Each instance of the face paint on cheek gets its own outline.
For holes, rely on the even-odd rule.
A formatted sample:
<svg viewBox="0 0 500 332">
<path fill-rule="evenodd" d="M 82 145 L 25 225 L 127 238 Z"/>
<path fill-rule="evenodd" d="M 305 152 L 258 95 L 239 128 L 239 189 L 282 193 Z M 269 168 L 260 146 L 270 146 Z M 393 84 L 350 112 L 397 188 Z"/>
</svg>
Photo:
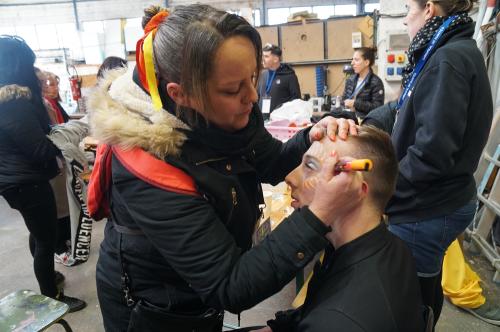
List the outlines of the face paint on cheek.
<svg viewBox="0 0 500 332">
<path fill-rule="evenodd" d="M 314 190 L 317 184 L 318 179 L 316 178 L 318 177 L 313 177 L 306 179 L 304 182 L 304 189 L 310 190 Z"/>
</svg>

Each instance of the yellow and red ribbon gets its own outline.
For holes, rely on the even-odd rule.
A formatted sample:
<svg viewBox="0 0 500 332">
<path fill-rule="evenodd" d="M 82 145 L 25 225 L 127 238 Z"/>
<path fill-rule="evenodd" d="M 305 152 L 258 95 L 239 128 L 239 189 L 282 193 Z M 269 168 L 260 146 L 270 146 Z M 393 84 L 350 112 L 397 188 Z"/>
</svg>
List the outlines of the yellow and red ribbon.
<svg viewBox="0 0 500 332">
<path fill-rule="evenodd" d="M 153 16 L 144 29 L 145 35 L 136 43 L 136 65 L 138 70 L 140 82 L 149 93 L 152 99 L 154 109 L 159 110 L 163 107 L 159 93 L 158 86 L 154 65 L 154 59 L 153 42 L 155 34 L 160 23 L 164 21 L 169 15 L 168 11 L 163 10 Z"/>
</svg>

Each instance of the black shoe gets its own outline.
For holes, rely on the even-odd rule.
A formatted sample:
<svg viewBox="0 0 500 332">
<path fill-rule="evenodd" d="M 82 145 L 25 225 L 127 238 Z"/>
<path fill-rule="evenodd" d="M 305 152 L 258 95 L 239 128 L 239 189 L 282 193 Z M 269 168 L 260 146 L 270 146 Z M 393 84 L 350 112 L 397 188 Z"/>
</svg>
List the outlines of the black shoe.
<svg viewBox="0 0 500 332">
<path fill-rule="evenodd" d="M 61 291 L 56 297 L 56 301 L 57 300 L 66 304 L 69 306 L 69 312 L 75 312 L 84 309 L 87 305 L 85 301 L 72 297 L 64 295 L 65 294 Z"/>
<path fill-rule="evenodd" d="M 57 286 L 59 286 L 63 284 L 65 280 L 65 276 L 60 272 L 59 271 L 55 271 L 55 282 Z"/>
</svg>

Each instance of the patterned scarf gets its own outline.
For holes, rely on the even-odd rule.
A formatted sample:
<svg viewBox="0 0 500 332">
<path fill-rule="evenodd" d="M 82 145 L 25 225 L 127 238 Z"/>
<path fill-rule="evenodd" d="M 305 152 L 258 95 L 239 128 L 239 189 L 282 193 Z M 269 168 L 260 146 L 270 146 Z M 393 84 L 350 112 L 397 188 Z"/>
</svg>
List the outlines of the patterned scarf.
<svg viewBox="0 0 500 332">
<path fill-rule="evenodd" d="M 443 23 L 447 17 L 438 16 L 430 18 L 426 23 L 417 33 L 411 42 L 408 51 L 408 58 L 409 62 L 403 70 L 403 74 L 402 85 L 404 89 L 420 57 L 423 53 L 435 33 Z M 450 24 L 445 33 L 454 29 L 455 27 L 472 22 L 472 20 L 466 12 L 456 13 L 458 17 Z"/>
</svg>

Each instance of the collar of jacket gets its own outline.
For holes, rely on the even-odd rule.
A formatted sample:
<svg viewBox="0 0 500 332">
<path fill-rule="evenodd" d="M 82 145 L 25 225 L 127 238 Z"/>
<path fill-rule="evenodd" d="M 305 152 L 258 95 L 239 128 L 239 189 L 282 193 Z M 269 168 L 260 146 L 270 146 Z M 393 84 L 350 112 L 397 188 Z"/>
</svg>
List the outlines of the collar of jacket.
<svg viewBox="0 0 500 332">
<path fill-rule="evenodd" d="M 186 139 L 186 135 L 182 130 L 190 130 L 187 125 L 165 110 L 154 111 L 150 96 L 141 89 L 138 85 L 133 82 L 133 70 L 119 69 L 108 71 L 91 94 L 86 105 L 90 115 L 91 135 L 101 143 L 112 145 L 116 145 L 125 150 L 138 147 L 162 160 L 167 156 L 176 156 L 180 154 L 180 150 Z"/>
<path fill-rule="evenodd" d="M 465 39 L 469 39 L 473 37 L 474 31 L 474 24 L 473 22 L 467 23 L 455 26 L 452 30 L 445 32 L 442 37 L 437 44 L 434 52 L 441 47 L 446 44 L 458 40 Z M 417 63 L 420 58 L 424 53 L 428 44 L 424 44 L 421 48 L 415 50 L 415 63 Z"/>
<path fill-rule="evenodd" d="M 19 99 L 31 99 L 32 95 L 30 90 L 28 87 L 22 86 L 16 84 L 12 84 L 10 85 L 5 85 L 0 87 L 0 103 L 4 103 L 12 100 Z"/>
<path fill-rule="evenodd" d="M 366 83 L 370 82 L 371 79 L 373 75 L 373 71 L 372 68 L 369 68 L 369 71 L 366 77 Z M 359 79 L 359 74 L 355 74 L 353 79 L 356 84 Z M 354 89 L 356 89 L 356 85 L 355 84 Z M 365 85 L 366 87 L 366 84 Z"/>
<path fill-rule="evenodd" d="M 327 269 L 326 273 L 329 274 L 336 274 L 345 269 L 373 255 L 386 245 L 390 235 L 389 231 L 382 221 L 377 227 L 348 243 L 336 250 L 331 246 L 329 246 L 330 254 L 327 253 L 323 264 Z M 327 268 L 331 266 L 331 271 Z"/>
</svg>

